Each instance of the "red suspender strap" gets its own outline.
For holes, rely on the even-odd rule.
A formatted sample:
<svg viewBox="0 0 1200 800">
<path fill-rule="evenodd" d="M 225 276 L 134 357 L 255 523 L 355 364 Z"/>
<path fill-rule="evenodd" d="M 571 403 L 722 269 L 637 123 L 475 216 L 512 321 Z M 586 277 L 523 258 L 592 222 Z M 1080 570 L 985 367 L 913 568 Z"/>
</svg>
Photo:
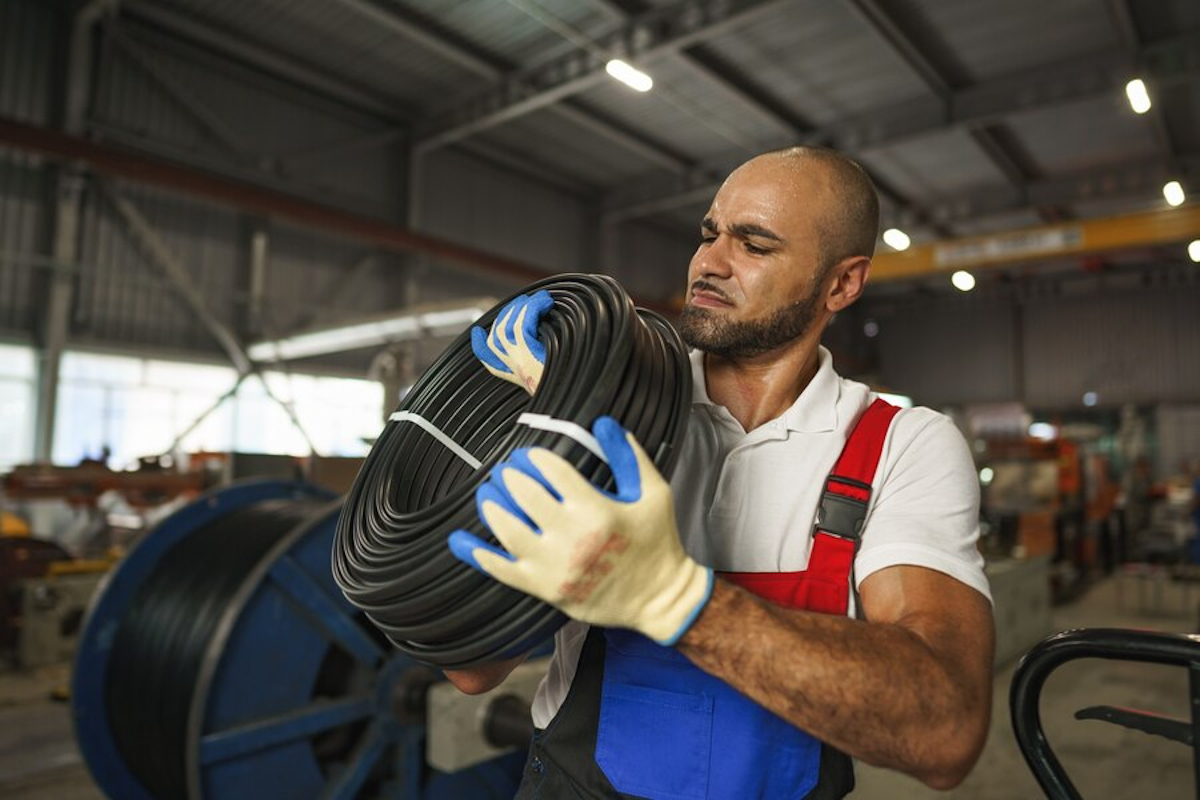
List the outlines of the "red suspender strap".
<svg viewBox="0 0 1200 800">
<path fill-rule="evenodd" d="M 871 483 L 877 469 L 888 430 L 899 408 L 877 398 L 858 420 L 826 482 L 813 532 L 814 540 L 807 570 L 809 579 L 826 585 L 835 592 L 819 610 L 843 614 L 847 612 L 849 592 L 853 590 L 852 581 L 853 563 L 858 547 L 871 495 Z"/>
<path fill-rule="evenodd" d="M 720 573 L 723 577 L 762 597 L 785 607 L 800 608 L 831 614 L 846 614 L 851 589 L 853 564 L 871 494 L 871 484 L 880 459 L 883 445 L 892 420 L 899 409 L 878 398 L 859 418 L 826 482 L 820 505 L 818 521 L 812 532 L 814 539 L 807 570 L 794 573 Z"/>
</svg>

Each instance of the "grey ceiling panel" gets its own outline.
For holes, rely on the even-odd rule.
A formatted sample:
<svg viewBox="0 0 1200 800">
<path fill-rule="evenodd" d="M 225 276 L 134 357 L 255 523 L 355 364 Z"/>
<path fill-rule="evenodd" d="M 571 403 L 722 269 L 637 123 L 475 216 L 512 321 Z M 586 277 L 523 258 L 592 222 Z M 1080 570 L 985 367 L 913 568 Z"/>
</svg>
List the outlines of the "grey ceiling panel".
<svg viewBox="0 0 1200 800">
<path fill-rule="evenodd" d="M 937 32 L 952 56 L 963 67 L 967 81 L 977 82 L 1018 71 L 1033 64 L 1053 62 L 1119 46 L 1118 37 L 1102 1 L 1092 0 L 975 0 L 969 2 L 947 2 L 943 0 L 911 0 L 896 5 L 907 6 Z"/>
<path fill-rule="evenodd" d="M 1014 116 L 1008 119 L 1009 130 L 1021 141 L 1043 172 L 1051 175 L 1078 171 L 1116 162 L 1150 156 L 1156 152 L 1150 119 L 1133 114 L 1123 96 L 1102 97 L 1095 99 Z"/>
<path fill-rule="evenodd" d="M 589 186 L 601 187 L 632 178 L 654 168 L 653 164 L 631 155 L 618 145 L 608 142 L 555 113 L 547 110 L 534 113 L 488 131 L 477 139 L 487 145 L 495 145 L 526 158 L 532 167 L 540 171 L 557 171 Z"/>
<path fill-rule="evenodd" d="M 760 21 L 709 42 L 708 48 L 724 59 L 735 64 L 806 118 L 821 125 L 888 105 L 893 102 L 922 95 L 924 87 L 893 52 L 882 46 L 866 24 L 843 3 L 826 0 L 809 0 L 795 3 Z"/>
<path fill-rule="evenodd" d="M 863 163 L 908 196 L 926 198 L 961 194 L 972 188 L 1000 183 L 1005 178 L 992 162 L 985 157 L 967 132 L 950 130 L 876 150 L 862 156 Z"/>
<path fill-rule="evenodd" d="M 438 99 L 470 92 L 488 84 L 479 75 L 439 55 L 423 44 L 332 0 L 257 0 L 253 2 L 238 0 L 156 0 L 155 5 L 168 7 L 244 33 L 274 50 L 305 59 L 328 71 L 385 95 L 419 107 L 435 104 Z"/>
</svg>

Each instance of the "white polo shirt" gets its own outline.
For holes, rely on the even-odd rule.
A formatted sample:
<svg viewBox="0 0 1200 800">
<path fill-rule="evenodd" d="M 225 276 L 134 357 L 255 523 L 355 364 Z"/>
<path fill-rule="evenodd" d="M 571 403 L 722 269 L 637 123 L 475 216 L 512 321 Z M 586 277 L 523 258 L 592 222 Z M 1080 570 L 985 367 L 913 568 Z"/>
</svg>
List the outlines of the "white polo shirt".
<svg viewBox="0 0 1200 800">
<path fill-rule="evenodd" d="M 707 395 L 701 351 L 691 353 L 694 386 L 691 415 L 671 485 L 680 537 L 690 557 L 721 572 L 792 572 L 806 569 L 812 544 L 811 534 L 824 484 L 846 442 L 851 426 L 875 397 L 865 385 L 837 376 L 828 350 L 820 346 L 818 372 L 793 405 L 779 417 L 747 433 L 725 407 L 714 404 Z M 945 573 L 991 599 L 978 549 L 979 488 L 972 457 L 962 436 L 947 416 L 926 408 L 902 409 L 895 417 L 884 444 L 855 566 L 856 585 L 878 570 L 894 565 L 916 565 Z M 540 729 L 548 725 L 567 695 L 588 626 L 572 621 L 557 633 L 554 658 L 533 702 L 533 721 Z"/>
</svg>

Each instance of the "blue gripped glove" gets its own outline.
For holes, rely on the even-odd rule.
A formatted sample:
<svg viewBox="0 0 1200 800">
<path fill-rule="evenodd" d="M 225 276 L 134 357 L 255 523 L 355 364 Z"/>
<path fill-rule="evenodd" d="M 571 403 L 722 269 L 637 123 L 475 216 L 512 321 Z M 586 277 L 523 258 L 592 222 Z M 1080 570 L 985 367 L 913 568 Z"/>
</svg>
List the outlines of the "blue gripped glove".
<svg viewBox="0 0 1200 800">
<path fill-rule="evenodd" d="M 497 465 L 475 494 L 480 516 L 507 553 L 460 529 L 450 535 L 450 549 L 461 560 L 501 582 L 547 602 L 576 620 L 607 627 L 634 629 L 663 645 L 672 645 L 686 632 L 707 602 L 712 591 L 713 572 L 685 555 L 678 535 L 669 486 L 635 438 L 611 417 L 600 417 L 592 428 L 615 477 L 617 490 L 613 495 L 595 488 L 566 460 L 542 447 L 515 451 L 511 461 Z"/>
<path fill-rule="evenodd" d="M 535 392 L 544 370 L 545 348 L 537 338 L 537 328 L 541 318 L 555 304 L 548 290 L 540 290 L 531 296 L 520 295 L 508 304 L 495 319 L 490 331 L 486 332 L 480 326 L 474 326 L 471 331 L 472 350 L 487 370 L 497 377 L 521 386 L 531 395 Z"/>
</svg>

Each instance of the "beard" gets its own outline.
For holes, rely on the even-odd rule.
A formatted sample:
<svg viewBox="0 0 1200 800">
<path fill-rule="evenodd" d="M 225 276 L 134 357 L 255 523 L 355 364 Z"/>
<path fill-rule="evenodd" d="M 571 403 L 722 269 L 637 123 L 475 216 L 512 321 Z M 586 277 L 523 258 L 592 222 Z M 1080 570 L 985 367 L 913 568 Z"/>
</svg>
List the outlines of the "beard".
<svg viewBox="0 0 1200 800">
<path fill-rule="evenodd" d="M 723 358 L 744 358 L 756 356 L 778 348 L 805 335 L 817 320 L 824 280 L 816 280 L 809 295 L 761 318 L 741 321 L 730 321 L 711 309 L 685 305 L 680 316 L 680 334 L 685 343 L 689 346 Z M 697 281 L 703 288 L 716 291 L 715 287 Z"/>
</svg>

